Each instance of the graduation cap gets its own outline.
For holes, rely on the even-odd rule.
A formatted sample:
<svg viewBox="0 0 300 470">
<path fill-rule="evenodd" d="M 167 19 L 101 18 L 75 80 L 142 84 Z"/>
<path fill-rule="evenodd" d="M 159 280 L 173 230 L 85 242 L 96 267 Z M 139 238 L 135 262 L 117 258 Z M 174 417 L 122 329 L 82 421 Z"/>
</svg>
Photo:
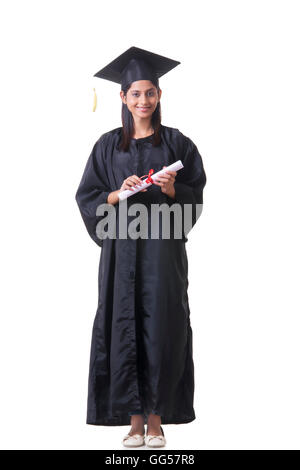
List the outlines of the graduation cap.
<svg viewBox="0 0 300 470">
<path fill-rule="evenodd" d="M 153 81 L 161 77 L 181 63 L 179 62 L 146 50 L 135 47 L 131 47 L 95 74 L 94 77 L 102 78 L 116 83 L 121 84 L 122 89 L 128 84 L 140 80 L 148 80 Z M 97 99 L 94 88 L 94 105 L 93 112 L 96 109 Z"/>
</svg>

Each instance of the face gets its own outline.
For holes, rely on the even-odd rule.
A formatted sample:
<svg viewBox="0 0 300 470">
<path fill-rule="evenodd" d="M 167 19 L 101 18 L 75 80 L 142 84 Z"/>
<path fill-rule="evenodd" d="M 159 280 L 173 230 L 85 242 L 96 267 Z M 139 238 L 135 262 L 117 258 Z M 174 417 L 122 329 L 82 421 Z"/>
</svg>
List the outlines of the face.
<svg viewBox="0 0 300 470">
<path fill-rule="evenodd" d="M 129 110 L 133 115 L 133 117 L 140 118 L 149 118 L 153 114 L 160 99 L 161 95 L 161 89 L 158 93 L 156 88 L 151 81 L 147 80 L 140 80 L 132 83 L 131 86 L 127 92 L 126 97 L 122 90 L 120 93 L 121 99 L 127 106 Z"/>
</svg>

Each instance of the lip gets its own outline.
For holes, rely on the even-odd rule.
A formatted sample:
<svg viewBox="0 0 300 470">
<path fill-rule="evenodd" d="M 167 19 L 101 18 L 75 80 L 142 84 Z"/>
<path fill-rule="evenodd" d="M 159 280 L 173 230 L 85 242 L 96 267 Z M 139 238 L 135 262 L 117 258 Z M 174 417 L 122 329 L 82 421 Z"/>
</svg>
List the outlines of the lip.
<svg viewBox="0 0 300 470">
<path fill-rule="evenodd" d="M 150 107 L 137 107 L 137 109 L 146 110 L 146 109 L 150 109 Z"/>
</svg>

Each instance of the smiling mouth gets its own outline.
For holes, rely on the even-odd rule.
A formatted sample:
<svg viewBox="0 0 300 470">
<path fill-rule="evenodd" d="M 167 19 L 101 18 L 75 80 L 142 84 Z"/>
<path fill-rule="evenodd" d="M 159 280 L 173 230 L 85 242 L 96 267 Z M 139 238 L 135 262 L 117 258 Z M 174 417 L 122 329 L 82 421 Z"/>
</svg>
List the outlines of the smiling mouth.
<svg viewBox="0 0 300 470">
<path fill-rule="evenodd" d="M 139 109 L 149 109 L 151 107 L 136 107 Z"/>
</svg>

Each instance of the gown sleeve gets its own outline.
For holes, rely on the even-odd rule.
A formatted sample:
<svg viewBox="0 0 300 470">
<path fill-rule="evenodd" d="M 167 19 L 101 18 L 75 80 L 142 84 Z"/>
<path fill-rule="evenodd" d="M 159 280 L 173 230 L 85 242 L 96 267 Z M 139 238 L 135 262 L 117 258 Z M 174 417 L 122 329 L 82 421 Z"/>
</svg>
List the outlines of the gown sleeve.
<svg viewBox="0 0 300 470">
<path fill-rule="evenodd" d="M 178 157 L 182 162 L 185 167 L 178 171 L 174 182 L 175 196 L 175 200 L 172 199 L 173 203 L 176 202 L 180 204 L 182 208 L 182 214 L 184 210 L 184 204 L 192 204 L 192 220 L 189 228 L 192 229 L 201 214 L 203 202 L 203 190 L 206 184 L 207 179 L 203 164 L 202 158 L 195 143 L 191 139 L 179 132 L 181 138 L 178 144 L 177 153 Z M 197 205 L 201 205 L 196 210 Z M 186 236 L 185 239 L 187 241 Z"/>
<path fill-rule="evenodd" d="M 75 198 L 85 225 L 88 232 L 91 237 L 98 246 L 102 247 L 103 240 L 97 236 L 96 229 L 97 223 L 107 215 L 96 216 L 96 211 L 98 206 L 104 203 L 107 203 L 107 198 L 111 190 L 108 178 L 105 154 L 105 139 L 102 135 L 95 144 L 89 157 L 87 162 L 78 188 L 76 192 Z"/>
</svg>

